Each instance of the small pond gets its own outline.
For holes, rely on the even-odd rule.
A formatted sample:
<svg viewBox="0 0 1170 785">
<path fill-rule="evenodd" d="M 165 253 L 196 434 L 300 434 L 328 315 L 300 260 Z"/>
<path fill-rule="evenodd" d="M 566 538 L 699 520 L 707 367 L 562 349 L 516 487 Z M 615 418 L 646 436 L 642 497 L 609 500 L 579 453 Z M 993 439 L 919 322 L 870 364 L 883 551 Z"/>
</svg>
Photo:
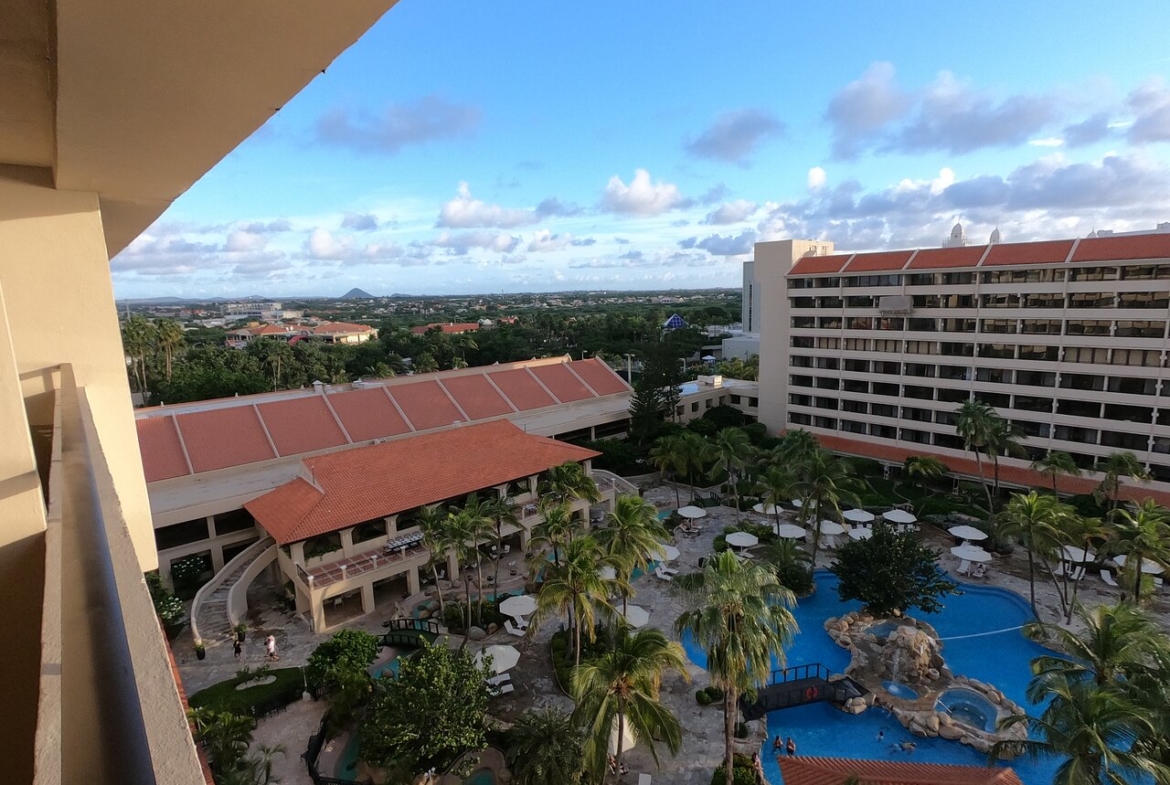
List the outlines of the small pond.
<svg viewBox="0 0 1170 785">
<path fill-rule="evenodd" d="M 956 688 L 947 690 L 940 694 L 936 704 L 936 711 L 949 713 L 956 722 L 990 732 L 996 730 L 997 708 L 981 694 L 969 689 Z"/>
</svg>

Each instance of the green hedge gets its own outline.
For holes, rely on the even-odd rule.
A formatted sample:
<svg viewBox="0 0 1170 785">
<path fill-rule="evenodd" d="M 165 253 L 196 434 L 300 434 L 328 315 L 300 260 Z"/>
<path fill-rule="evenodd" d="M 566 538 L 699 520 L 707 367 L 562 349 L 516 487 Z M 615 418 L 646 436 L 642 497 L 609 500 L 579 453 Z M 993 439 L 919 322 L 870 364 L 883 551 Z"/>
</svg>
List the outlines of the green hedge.
<svg viewBox="0 0 1170 785">
<path fill-rule="evenodd" d="M 752 764 L 752 760 L 748 755 L 735 754 L 734 759 L 733 781 L 734 785 L 758 785 L 758 779 Z M 712 776 L 711 785 L 724 785 L 726 776 L 724 765 L 721 763 L 716 769 Z"/>
<path fill-rule="evenodd" d="M 304 688 L 304 681 L 300 668 L 284 668 L 268 670 L 261 668 L 254 671 L 245 668 L 232 678 L 199 691 L 189 698 L 189 705 L 194 708 L 205 707 L 250 716 L 268 712 L 292 703 L 301 698 Z M 237 690 L 236 686 L 250 679 L 267 676 L 276 677 L 272 683 L 249 687 L 243 690 Z"/>
</svg>

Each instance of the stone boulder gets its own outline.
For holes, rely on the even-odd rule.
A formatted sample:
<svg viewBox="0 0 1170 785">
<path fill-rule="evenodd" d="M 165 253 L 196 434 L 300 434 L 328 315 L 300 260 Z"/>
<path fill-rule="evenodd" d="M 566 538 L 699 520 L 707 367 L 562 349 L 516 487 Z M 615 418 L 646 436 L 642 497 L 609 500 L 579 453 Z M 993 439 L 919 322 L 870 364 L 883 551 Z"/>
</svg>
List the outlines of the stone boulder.
<svg viewBox="0 0 1170 785">
<path fill-rule="evenodd" d="M 472 626 L 468 631 L 468 638 L 472 641 L 483 641 L 487 634 L 483 628 Z"/>
</svg>

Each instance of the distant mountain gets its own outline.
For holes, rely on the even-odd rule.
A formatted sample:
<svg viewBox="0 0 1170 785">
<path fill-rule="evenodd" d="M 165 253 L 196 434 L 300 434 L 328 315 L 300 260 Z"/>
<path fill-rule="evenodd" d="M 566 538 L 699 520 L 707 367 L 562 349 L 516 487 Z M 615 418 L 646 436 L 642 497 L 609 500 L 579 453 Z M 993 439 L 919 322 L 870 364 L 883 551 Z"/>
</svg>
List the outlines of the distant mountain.
<svg viewBox="0 0 1170 785">
<path fill-rule="evenodd" d="M 374 299 L 374 296 L 358 288 L 353 288 L 339 298 L 339 299 L 345 300 Z"/>
</svg>

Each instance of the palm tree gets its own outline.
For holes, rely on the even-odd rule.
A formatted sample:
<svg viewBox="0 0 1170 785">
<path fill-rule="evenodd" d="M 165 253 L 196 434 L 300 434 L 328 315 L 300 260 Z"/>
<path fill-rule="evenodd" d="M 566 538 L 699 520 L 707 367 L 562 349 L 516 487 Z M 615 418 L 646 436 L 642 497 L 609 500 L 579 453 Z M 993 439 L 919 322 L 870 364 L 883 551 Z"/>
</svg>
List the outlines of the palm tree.
<svg viewBox="0 0 1170 785">
<path fill-rule="evenodd" d="M 810 454 L 804 463 L 797 468 L 798 478 L 793 488 L 804 503 L 802 507 L 802 518 L 812 515 L 823 518 L 831 508 L 838 520 L 841 516 L 840 505 L 842 501 L 855 504 L 859 501 L 852 489 L 855 483 L 850 466 L 838 457 L 825 449 L 818 449 Z M 814 566 L 820 543 L 820 528 L 818 523 L 813 529 L 812 559 Z"/>
<path fill-rule="evenodd" d="M 1027 551 L 1029 572 L 1030 603 L 1034 614 L 1038 616 L 1035 591 L 1035 556 L 1038 551 L 1051 551 L 1055 549 L 1059 528 L 1063 518 L 1070 514 L 1071 510 L 1058 502 L 1056 496 L 1041 495 L 1034 490 L 1026 494 L 1014 494 L 1006 507 L 1003 516 L 1001 533 L 1005 536 L 1016 536 L 1021 540 Z"/>
<path fill-rule="evenodd" d="M 1116 510 L 1122 477 L 1128 477 L 1143 482 L 1150 479 L 1150 475 L 1143 465 L 1133 453 L 1126 451 L 1112 453 L 1102 462 L 1097 465 L 1097 470 L 1103 472 L 1102 480 L 1093 493 L 1098 502 L 1109 501 L 1111 511 Z"/>
<path fill-rule="evenodd" d="M 657 764 L 659 760 L 655 739 L 663 740 L 671 754 L 676 754 L 681 747 L 681 726 L 678 719 L 660 702 L 659 694 L 662 678 L 668 671 L 675 671 L 689 682 L 685 652 L 677 642 L 669 641 L 660 630 L 645 628 L 632 634 L 624 624 L 619 626 L 613 649 L 596 660 L 577 667 L 573 673 L 571 692 L 576 703 L 574 719 L 588 729 L 585 747 L 586 767 L 597 776 L 606 772 L 606 756 L 616 720 L 617 738 L 615 756 L 619 769 L 625 752 L 623 745 L 627 723 L 636 737 L 646 743 Z"/>
<path fill-rule="evenodd" d="M 811 432 L 804 429 L 788 430 L 782 438 L 781 444 L 776 447 L 773 453 L 774 459 L 780 465 L 802 464 L 813 453 L 820 448 L 819 443 Z"/>
<path fill-rule="evenodd" d="M 989 754 L 992 760 L 1005 756 L 1024 754 L 1034 759 L 1044 756 L 1068 757 L 1057 769 L 1052 785 L 1128 785 L 1147 776 L 1160 783 L 1167 781 L 1170 770 L 1133 745 L 1134 740 L 1155 737 L 1157 730 L 1148 712 L 1127 698 L 1125 693 L 1112 685 L 1101 686 L 1090 680 L 1055 679 L 1044 692 L 1050 699 L 1040 716 L 1015 715 L 1003 721 L 1002 729 L 1023 723 L 1029 731 L 1029 739 L 1000 741 L 993 745 Z"/>
<path fill-rule="evenodd" d="M 912 456 L 904 462 L 904 471 L 907 476 L 913 479 L 928 480 L 938 479 L 946 475 L 949 470 L 946 464 L 936 458 L 929 456 Z"/>
<path fill-rule="evenodd" d="M 520 716 L 509 732 L 510 743 L 506 753 L 508 767 L 515 785 L 574 785 L 580 782 L 583 773 L 584 749 L 582 734 L 569 715 L 555 708 L 529 710 Z"/>
<path fill-rule="evenodd" d="M 746 459 L 751 447 L 750 439 L 743 430 L 733 427 L 721 429 L 715 436 L 714 442 L 709 445 L 708 457 L 714 461 L 714 466 L 728 474 L 728 482 L 732 487 L 735 500 L 736 522 L 740 521 L 740 498 L 738 482 L 746 464 Z"/>
<path fill-rule="evenodd" d="M 781 504 L 791 497 L 795 479 L 791 473 L 786 467 L 778 466 L 770 466 L 761 480 L 761 484 L 764 491 L 764 505 L 772 505 L 777 526 L 779 525 Z"/>
<path fill-rule="evenodd" d="M 1032 463 L 1031 468 L 1048 477 L 1052 483 L 1053 495 L 1058 495 L 1057 479 L 1062 475 L 1074 477 L 1079 476 L 1083 473 L 1071 455 L 1062 451 L 1049 451 L 1044 457 Z"/>
<path fill-rule="evenodd" d="M 1108 539 L 1109 532 L 1103 525 L 1100 518 L 1081 516 L 1070 510 L 1068 515 L 1063 517 L 1060 538 L 1066 544 L 1077 547 L 1085 551 L 1086 559 L 1075 567 L 1085 569 L 1089 550 L 1097 544 Z M 1068 600 L 1064 606 L 1066 623 L 1071 623 L 1072 614 L 1077 600 L 1078 589 L 1082 581 L 1072 581 L 1070 594 L 1068 589 L 1069 583 L 1069 571 L 1065 569 L 1064 590 L 1060 595 Z"/>
<path fill-rule="evenodd" d="M 579 499 L 595 504 L 600 498 L 600 492 L 594 480 L 586 473 L 582 464 L 571 461 L 552 467 L 548 470 L 538 489 L 543 501 L 546 497 L 553 503 L 567 502 L 571 503 Z"/>
<path fill-rule="evenodd" d="M 483 617 L 483 597 L 482 554 L 479 543 L 495 535 L 494 522 L 475 492 L 467 497 L 463 507 L 457 511 L 453 510 L 459 520 L 458 527 L 470 542 L 469 555 L 474 558 L 477 577 L 477 621 L 482 627 Z"/>
<path fill-rule="evenodd" d="M 447 525 L 447 515 L 441 512 L 438 507 L 421 507 L 415 520 L 423 537 L 422 544 L 428 551 L 430 555 L 428 563 L 431 568 L 440 609 L 440 619 L 445 611 L 445 603 L 442 590 L 440 586 L 438 568 L 440 564 L 445 564 L 447 551 L 450 546 L 450 539 Z"/>
<path fill-rule="evenodd" d="M 618 585 L 622 592 L 622 613 L 626 611 L 632 572 L 636 569 L 646 570 L 651 555 L 660 549 L 661 544 L 669 535 L 657 517 L 656 508 L 642 497 L 625 495 L 616 500 L 614 509 L 608 516 L 607 526 L 596 531 L 593 536 L 604 551 L 618 567 L 619 577 Z"/>
<path fill-rule="evenodd" d="M 486 499 L 481 510 L 494 522 L 495 545 L 496 549 L 495 560 L 495 572 L 493 578 L 493 586 L 499 587 L 499 571 L 503 553 L 503 525 L 517 525 L 519 521 L 519 508 L 512 498 L 497 495 Z"/>
<path fill-rule="evenodd" d="M 545 562 L 543 550 L 547 547 L 552 548 L 555 564 L 559 567 L 561 550 L 570 539 L 572 530 L 576 525 L 567 501 L 548 506 L 541 504 L 542 520 L 533 526 L 531 538 L 529 543 L 530 565 L 534 573 Z"/>
<path fill-rule="evenodd" d="M 674 478 L 686 473 L 687 469 L 686 461 L 677 436 L 672 435 L 659 438 L 655 443 L 649 454 L 650 463 L 659 471 Z M 676 480 L 674 487 L 676 498 L 676 508 L 682 507 L 678 487 Z"/>
<path fill-rule="evenodd" d="M 1026 452 L 1018 440 L 1023 434 L 1019 427 L 1009 420 L 1003 418 L 996 413 L 992 420 L 986 450 L 992 459 L 993 467 L 994 496 L 998 500 L 1000 491 L 1000 457 L 1007 457 L 1020 458 L 1026 457 Z M 994 514 L 991 526 L 994 528 Z"/>
<path fill-rule="evenodd" d="M 690 635 L 705 651 L 712 682 L 724 690 L 726 784 L 733 785 L 734 735 L 740 692 L 765 684 L 775 658 L 782 668 L 785 658 L 783 651 L 799 628 L 789 608 L 795 603 L 792 592 L 780 584 L 773 566 L 751 562 L 741 563 L 732 552 L 726 551 L 709 560 L 701 572 L 677 576 L 671 590 L 682 596 L 690 607 L 675 622 L 676 633 Z"/>
<path fill-rule="evenodd" d="M 1126 554 L 1125 570 L 1132 575 L 1134 602 L 1140 602 L 1141 582 L 1142 574 L 1141 569 L 1143 558 L 1166 568 L 1170 567 L 1170 511 L 1158 505 L 1151 499 L 1147 499 L 1136 510 L 1116 509 L 1110 521 L 1112 537 L 1106 548 L 1112 554 Z"/>
<path fill-rule="evenodd" d="M 156 340 L 156 329 L 153 323 L 144 317 L 136 314 L 128 318 L 122 327 L 122 335 L 124 350 L 129 359 L 133 377 L 137 384 L 139 392 L 143 394 L 144 398 L 148 391 L 146 358 Z"/>
<path fill-rule="evenodd" d="M 457 510 L 452 510 L 447 513 L 442 525 L 448 550 L 455 551 L 457 566 L 469 564 L 477 558 L 478 548 L 475 543 L 471 517 L 463 514 Z M 469 640 L 470 628 L 472 624 L 472 606 L 470 589 L 466 588 L 464 594 L 466 601 L 465 642 Z M 454 581 L 460 576 L 453 573 L 450 578 Z"/>
<path fill-rule="evenodd" d="M 993 516 L 994 505 L 991 489 L 987 482 L 983 468 L 983 455 L 991 439 L 995 420 L 999 416 L 990 405 L 982 401 L 968 399 L 956 411 L 956 433 L 963 441 L 965 449 L 974 453 L 981 483 L 986 495 L 989 516 Z"/>
<path fill-rule="evenodd" d="M 582 631 L 586 632 L 592 641 L 595 636 L 596 609 L 610 615 L 617 613 L 608 600 L 607 582 L 599 576 L 599 568 L 605 566 L 619 567 L 611 558 L 605 555 L 597 541 L 592 536 L 583 536 L 565 545 L 563 560 L 558 564 L 548 566 L 537 597 L 537 606 L 530 623 L 530 631 L 534 631 L 548 616 L 564 614 L 568 617 L 573 634 L 573 648 L 576 666 L 580 664 Z"/>
<path fill-rule="evenodd" d="M 184 332 L 182 326 L 174 320 L 165 319 L 158 322 L 156 327 L 157 343 L 164 355 L 166 379 L 169 383 L 172 379 L 172 371 L 174 354 L 184 344 Z"/>
<path fill-rule="evenodd" d="M 695 473 L 704 471 L 708 447 L 707 442 L 698 434 L 688 430 L 678 436 L 678 448 L 682 462 L 685 467 L 692 501 L 695 496 Z"/>
</svg>

